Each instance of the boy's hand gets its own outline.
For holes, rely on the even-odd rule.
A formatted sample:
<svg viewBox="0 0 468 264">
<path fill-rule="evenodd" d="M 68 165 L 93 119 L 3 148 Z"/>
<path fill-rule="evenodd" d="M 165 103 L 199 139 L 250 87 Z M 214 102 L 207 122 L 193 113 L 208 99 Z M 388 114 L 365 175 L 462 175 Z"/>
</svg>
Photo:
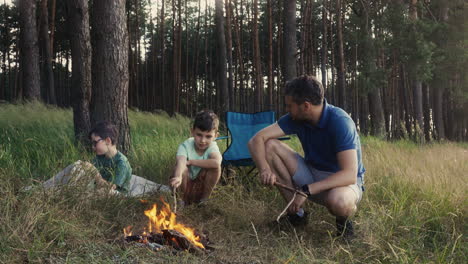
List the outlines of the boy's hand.
<svg viewBox="0 0 468 264">
<path fill-rule="evenodd" d="M 171 177 L 169 184 L 170 182 L 170 186 L 174 188 L 178 188 L 181 185 L 182 181 L 182 177 L 173 177 L 172 179 Z"/>
<path fill-rule="evenodd" d="M 186 162 L 186 166 L 191 166 L 192 165 L 191 160 L 187 160 Z"/>
</svg>

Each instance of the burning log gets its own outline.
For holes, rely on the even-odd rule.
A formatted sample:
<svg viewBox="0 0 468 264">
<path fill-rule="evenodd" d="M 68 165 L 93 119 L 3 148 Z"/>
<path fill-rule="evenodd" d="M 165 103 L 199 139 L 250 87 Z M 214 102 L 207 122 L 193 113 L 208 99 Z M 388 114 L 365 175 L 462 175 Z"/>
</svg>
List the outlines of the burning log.
<svg viewBox="0 0 468 264">
<path fill-rule="evenodd" d="M 190 250 L 199 249 L 199 248 L 189 241 L 184 235 L 179 232 L 175 230 L 163 230 L 163 235 L 167 242 L 173 247 L 178 250 Z"/>
<path fill-rule="evenodd" d="M 129 236 L 126 236 L 125 239 L 126 242 L 137 242 L 144 243 L 144 238 L 140 235 L 133 235 Z"/>
<path fill-rule="evenodd" d="M 150 247 L 152 250 L 157 251 L 167 245 L 176 250 L 187 250 L 191 252 L 205 252 L 205 250 L 214 250 L 214 248 L 209 245 L 210 243 L 206 235 L 200 234 L 193 229 L 182 224 L 176 220 L 176 215 L 170 209 L 169 205 L 162 200 L 163 206 L 158 209 L 157 205 L 154 203 L 152 209 L 147 210 L 144 212 L 149 220 L 148 225 L 144 232 L 140 235 L 132 235 L 131 226 L 123 229 L 125 242 Z"/>
</svg>

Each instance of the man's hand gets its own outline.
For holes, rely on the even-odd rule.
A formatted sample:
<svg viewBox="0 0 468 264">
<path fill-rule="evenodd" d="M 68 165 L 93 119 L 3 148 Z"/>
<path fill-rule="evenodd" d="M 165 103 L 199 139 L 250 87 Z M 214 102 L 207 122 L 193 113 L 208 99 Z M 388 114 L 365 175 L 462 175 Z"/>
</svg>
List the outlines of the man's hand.
<svg viewBox="0 0 468 264">
<path fill-rule="evenodd" d="M 260 174 L 260 179 L 263 184 L 268 185 L 274 185 L 274 184 L 276 181 L 276 176 L 269 168 L 267 169 L 263 169 Z"/>
<path fill-rule="evenodd" d="M 180 176 L 176 177 L 174 177 L 170 179 L 170 183 L 169 181 L 171 187 L 173 188 L 177 188 L 181 185 L 182 181 L 182 177 Z"/>
<path fill-rule="evenodd" d="M 295 199 L 288 209 L 289 214 L 292 214 L 297 213 L 307 199 L 307 198 L 301 195 L 296 195 Z"/>
</svg>

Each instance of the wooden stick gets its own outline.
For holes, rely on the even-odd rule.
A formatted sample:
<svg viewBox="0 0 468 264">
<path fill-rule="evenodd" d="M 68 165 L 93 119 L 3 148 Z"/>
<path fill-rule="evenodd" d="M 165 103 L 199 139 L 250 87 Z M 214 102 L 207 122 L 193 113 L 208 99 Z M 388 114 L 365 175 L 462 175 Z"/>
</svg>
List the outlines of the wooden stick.
<svg viewBox="0 0 468 264">
<path fill-rule="evenodd" d="M 173 197 L 173 203 L 174 201 L 173 212 L 176 213 L 177 213 L 177 201 L 176 188 L 174 188 L 172 189 Z"/>
<path fill-rule="evenodd" d="M 276 220 L 279 223 L 280 218 L 284 215 L 289 207 L 294 201 L 298 192 L 294 192 L 294 194 L 292 198 L 285 208 L 284 209 L 278 216 Z"/>
<path fill-rule="evenodd" d="M 308 198 L 308 195 L 305 193 L 301 191 L 288 186 L 283 184 L 279 182 L 275 182 L 274 184 L 275 186 L 283 188 L 290 191 L 298 194 L 304 197 Z"/>
</svg>

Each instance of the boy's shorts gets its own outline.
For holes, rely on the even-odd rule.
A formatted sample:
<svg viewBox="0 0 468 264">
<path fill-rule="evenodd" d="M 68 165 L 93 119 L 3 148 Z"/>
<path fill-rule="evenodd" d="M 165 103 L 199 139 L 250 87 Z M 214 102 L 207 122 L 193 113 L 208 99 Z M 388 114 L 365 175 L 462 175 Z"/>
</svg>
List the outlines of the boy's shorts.
<svg viewBox="0 0 468 264">
<path fill-rule="evenodd" d="M 293 176 L 293 181 L 296 186 L 300 188 L 304 185 L 309 184 L 320 181 L 335 173 L 331 172 L 316 170 L 312 165 L 308 164 L 302 156 L 296 153 L 297 162 L 297 166 L 295 174 Z M 357 195 L 357 199 L 356 204 L 362 199 L 363 189 L 361 184 L 358 178 L 358 182 L 356 184 L 348 185 Z M 325 191 L 311 196 L 310 195 L 309 199 L 316 202 L 322 203 L 323 195 L 328 191 Z"/>
</svg>

